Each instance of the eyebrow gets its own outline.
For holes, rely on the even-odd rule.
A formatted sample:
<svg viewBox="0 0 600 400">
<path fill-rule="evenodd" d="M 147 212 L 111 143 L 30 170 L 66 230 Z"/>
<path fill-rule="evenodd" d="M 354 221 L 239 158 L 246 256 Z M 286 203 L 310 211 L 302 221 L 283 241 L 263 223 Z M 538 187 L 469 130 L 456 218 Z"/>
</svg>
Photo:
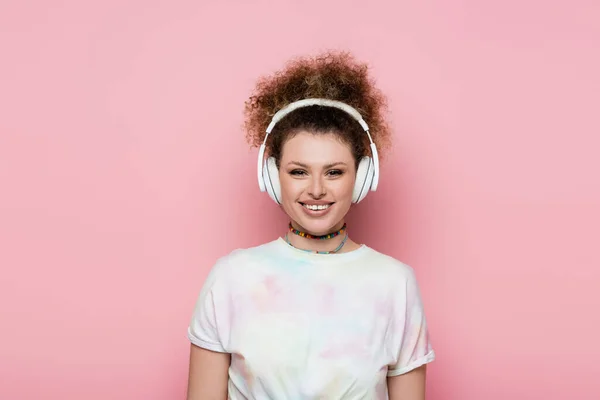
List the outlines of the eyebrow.
<svg viewBox="0 0 600 400">
<path fill-rule="evenodd" d="M 332 163 L 325 165 L 324 164 L 324 169 L 328 169 L 333 167 L 335 166 L 342 165 L 346 166 L 347 164 L 344 162 L 339 161 L 337 162 Z M 298 161 L 290 161 L 288 164 L 288 165 L 293 164 L 297 165 L 303 168 L 309 169 L 309 167 L 308 165 Z"/>
</svg>

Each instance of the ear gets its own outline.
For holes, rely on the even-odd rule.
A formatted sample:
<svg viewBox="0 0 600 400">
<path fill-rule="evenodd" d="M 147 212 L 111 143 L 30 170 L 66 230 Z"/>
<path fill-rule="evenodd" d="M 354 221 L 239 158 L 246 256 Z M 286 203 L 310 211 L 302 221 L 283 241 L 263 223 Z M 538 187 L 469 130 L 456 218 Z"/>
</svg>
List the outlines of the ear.
<svg viewBox="0 0 600 400">
<path fill-rule="evenodd" d="M 279 176 L 279 171 L 277 167 L 275 157 L 268 157 L 265 163 L 264 168 L 265 184 L 267 191 L 269 195 L 277 204 L 281 204 L 281 190 Z"/>
<path fill-rule="evenodd" d="M 364 199 L 370 190 L 373 179 L 373 164 L 371 158 L 364 156 L 360 161 L 357 170 L 355 183 L 353 191 L 352 203 L 358 203 Z"/>
</svg>

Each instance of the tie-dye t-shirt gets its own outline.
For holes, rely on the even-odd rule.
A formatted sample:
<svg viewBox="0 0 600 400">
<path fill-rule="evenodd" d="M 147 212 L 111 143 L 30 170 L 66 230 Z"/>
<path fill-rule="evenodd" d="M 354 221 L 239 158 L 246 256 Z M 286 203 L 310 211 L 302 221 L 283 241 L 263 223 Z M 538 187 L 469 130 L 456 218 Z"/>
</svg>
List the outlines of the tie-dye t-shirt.
<svg viewBox="0 0 600 400">
<path fill-rule="evenodd" d="M 229 399 L 264 399 L 285 400 L 322 399 L 387 399 L 386 376 L 400 375 L 434 360 L 435 355 L 429 340 L 428 331 L 420 294 L 414 272 L 410 267 L 365 245 L 348 253 L 330 254 L 314 254 L 295 249 L 281 239 L 248 249 L 239 249 L 218 260 L 206 280 L 199 295 L 187 334 L 193 344 L 208 350 L 231 353 L 228 390 Z"/>
</svg>

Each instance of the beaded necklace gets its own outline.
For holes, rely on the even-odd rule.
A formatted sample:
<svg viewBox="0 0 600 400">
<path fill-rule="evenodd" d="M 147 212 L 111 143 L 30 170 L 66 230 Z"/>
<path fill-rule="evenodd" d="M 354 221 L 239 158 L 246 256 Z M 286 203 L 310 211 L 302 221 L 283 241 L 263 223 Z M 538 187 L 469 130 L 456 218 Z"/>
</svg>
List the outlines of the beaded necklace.
<svg viewBox="0 0 600 400">
<path fill-rule="evenodd" d="M 323 254 L 328 254 L 337 253 L 345 244 L 348 238 L 348 234 L 347 233 L 342 241 L 339 246 L 335 249 L 331 251 L 321 251 L 302 249 L 295 247 L 289 240 L 288 235 L 286 232 L 285 239 L 287 243 L 287 244 L 296 249 L 306 252 L 310 253 Z"/>
<path fill-rule="evenodd" d="M 340 230 L 327 234 L 319 236 L 312 235 L 308 233 L 300 231 L 294 228 L 293 227 L 291 221 L 289 224 L 289 230 L 296 235 L 310 239 L 324 240 L 333 238 L 345 232 L 346 228 L 346 223 L 344 223 L 344 224 Z"/>
</svg>

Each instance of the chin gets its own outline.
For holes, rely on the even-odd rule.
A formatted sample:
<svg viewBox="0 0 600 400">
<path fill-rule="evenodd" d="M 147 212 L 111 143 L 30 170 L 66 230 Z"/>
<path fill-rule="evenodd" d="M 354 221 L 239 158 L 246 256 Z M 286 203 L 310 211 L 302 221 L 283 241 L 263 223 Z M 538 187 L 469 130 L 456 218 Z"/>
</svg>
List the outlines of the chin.
<svg viewBox="0 0 600 400">
<path fill-rule="evenodd" d="M 300 225 L 306 232 L 315 235 L 322 235 L 327 234 L 332 232 L 336 226 L 340 221 L 340 219 L 334 218 L 318 219 L 306 218 L 301 217 L 296 219 L 295 220 L 296 224 Z"/>
</svg>

